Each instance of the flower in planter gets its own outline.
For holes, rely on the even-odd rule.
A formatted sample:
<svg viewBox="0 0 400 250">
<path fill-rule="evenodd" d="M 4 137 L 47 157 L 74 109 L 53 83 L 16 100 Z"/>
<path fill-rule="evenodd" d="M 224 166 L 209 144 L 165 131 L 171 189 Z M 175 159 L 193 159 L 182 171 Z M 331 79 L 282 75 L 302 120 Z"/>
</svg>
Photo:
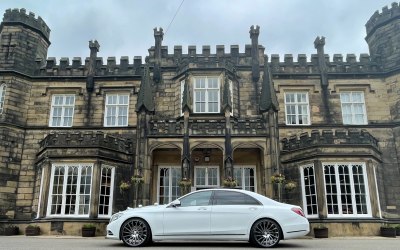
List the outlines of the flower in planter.
<svg viewBox="0 0 400 250">
<path fill-rule="evenodd" d="M 285 176 L 283 174 L 279 173 L 276 173 L 278 174 L 273 174 L 275 175 L 271 176 L 271 179 L 272 183 L 281 184 L 285 182 Z"/>
<path fill-rule="evenodd" d="M 293 191 L 296 187 L 297 189 L 297 183 L 294 181 L 290 180 L 286 182 L 284 186 L 285 190 L 289 191 Z"/>
<path fill-rule="evenodd" d="M 191 180 L 187 178 L 181 178 L 183 179 L 179 182 L 179 186 L 183 188 L 186 188 L 191 186 L 192 184 Z"/>
<path fill-rule="evenodd" d="M 131 186 L 131 183 L 128 181 L 122 181 L 121 180 L 120 185 L 119 187 L 121 192 L 123 192 L 129 190 Z"/>
<path fill-rule="evenodd" d="M 131 182 L 134 186 L 135 185 L 139 184 L 144 183 L 144 177 L 140 175 L 135 175 L 131 177 Z"/>
<path fill-rule="evenodd" d="M 237 186 L 237 180 L 231 177 L 227 177 L 227 178 L 223 180 L 223 186 L 226 187 L 232 188 Z"/>
<path fill-rule="evenodd" d="M 90 224 L 85 224 L 81 227 L 84 228 L 95 228 L 97 227 L 93 224 L 92 224 L 88 223 Z"/>
</svg>

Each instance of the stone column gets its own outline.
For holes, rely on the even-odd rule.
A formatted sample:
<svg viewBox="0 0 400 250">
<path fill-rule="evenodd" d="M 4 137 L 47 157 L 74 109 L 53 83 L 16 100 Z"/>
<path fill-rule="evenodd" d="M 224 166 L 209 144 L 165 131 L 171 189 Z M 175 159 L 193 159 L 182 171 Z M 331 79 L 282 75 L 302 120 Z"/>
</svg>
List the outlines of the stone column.
<svg viewBox="0 0 400 250">
<path fill-rule="evenodd" d="M 49 193 L 51 174 L 51 162 L 46 160 L 46 161 L 42 163 L 41 168 L 42 166 L 42 178 L 41 182 L 42 188 L 41 186 L 40 200 L 38 206 L 39 209 L 38 214 L 38 218 L 42 218 L 46 217 L 48 203 Z"/>
<path fill-rule="evenodd" d="M 326 201 L 324 179 L 324 174 L 321 161 L 317 160 L 314 160 L 314 167 L 316 186 L 317 195 L 318 211 L 318 215 L 320 219 L 328 218 L 327 217 Z"/>
<path fill-rule="evenodd" d="M 89 218 L 97 218 L 98 216 L 99 195 L 100 186 L 101 172 L 101 164 L 100 162 L 96 162 L 93 166 L 92 173 L 92 179 L 91 192 L 90 209 L 89 214 Z"/>
</svg>

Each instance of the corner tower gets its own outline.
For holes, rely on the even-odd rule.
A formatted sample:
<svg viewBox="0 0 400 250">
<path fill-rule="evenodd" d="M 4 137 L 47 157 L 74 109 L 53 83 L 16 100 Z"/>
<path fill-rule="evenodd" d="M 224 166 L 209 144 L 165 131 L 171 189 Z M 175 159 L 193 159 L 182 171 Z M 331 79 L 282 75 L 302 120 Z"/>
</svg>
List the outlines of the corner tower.
<svg viewBox="0 0 400 250">
<path fill-rule="evenodd" d="M 47 56 L 47 51 L 50 44 L 49 38 L 50 30 L 41 17 L 35 18 L 35 14 L 31 12 L 27 15 L 25 9 L 8 9 L 5 13 L 0 28 L 0 70 L 12 70 L 27 74 L 33 74 L 38 65 L 36 64 L 43 62 Z"/>
<path fill-rule="evenodd" d="M 396 69 L 400 64 L 400 32 L 398 32 L 400 25 L 400 8 L 398 3 L 394 2 L 389 9 L 386 5 L 382 10 L 383 13 L 375 12 L 366 24 L 366 30 L 367 34 L 366 38 L 369 48 L 370 54 L 373 60 L 381 64 L 384 71 Z"/>
</svg>

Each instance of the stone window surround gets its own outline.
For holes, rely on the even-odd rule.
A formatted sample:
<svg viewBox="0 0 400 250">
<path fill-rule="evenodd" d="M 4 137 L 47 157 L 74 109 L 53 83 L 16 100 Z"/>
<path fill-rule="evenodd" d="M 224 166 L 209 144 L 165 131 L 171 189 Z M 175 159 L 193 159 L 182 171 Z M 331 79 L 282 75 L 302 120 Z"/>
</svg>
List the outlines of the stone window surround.
<svg viewBox="0 0 400 250">
<path fill-rule="evenodd" d="M 219 184 L 220 175 L 219 170 L 219 166 L 209 165 L 211 166 L 205 165 L 196 165 L 198 166 L 194 166 L 194 186 L 197 188 L 216 187 L 217 187 L 221 184 Z M 210 176 L 209 175 L 210 172 L 208 170 L 210 169 L 214 169 L 218 170 L 215 172 L 217 173 L 216 178 L 216 184 L 213 185 L 208 182 Z M 205 184 L 203 185 L 198 184 L 197 179 L 199 177 L 198 174 L 199 174 L 197 170 L 199 169 L 205 169 L 205 174 L 204 176 L 205 180 Z"/>
<path fill-rule="evenodd" d="M 318 214 L 315 216 L 310 216 L 306 214 L 307 218 L 326 218 L 330 219 L 349 218 L 372 218 L 373 214 L 377 214 L 375 210 L 380 210 L 380 208 L 372 205 L 377 202 L 373 202 L 374 198 L 372 198 L 370 193 L 368 179 L 370 178 L 374 179 L 376 177 L 368 175 L 375 175 L 375 166 L 373 172 L 367 170 L 367 165 L 369 165 L 369 161 L 367 162 L 352 162 L 348 161 L 344 162 L 324 161 L 323 162 L 319 161 L 313 161 L 313 163 L 309 163 L 303 164 L 299 167 L 301 179 L 301 185 L 303 205 L 303 209 L 306 213 L 306 203 L 304 185 L 304 181 L 303 168 L 312 166 L 314 169 L 314 175 L 316 186 L 318 209 Z M 366 195 L 366 199 L 368 214 L 328 214 L 327 209 L 326 190 L 324 167 L 327 164 L 349 164 L 347 165 L 355 164 L 362 165 L 363 169 L 363 173 L 364 183 Z M 352 190 L 352 198 L 353 204 L 355 204 L 354 197 L 354 193 Z M 317 188 L 322 185 L 325 188 Z M 376 189 L 376 186 L 372 187 Z M 379 201 L 379 196 L 377 198 Z M 375 194 L 371 194 L 374 196 Z"/>
<path fill-rule="evenodd" d="M 340 95 L 341 111 L 343 124 L 354 125 L 364 125 L 368 124 L 368 120 L 367 116 L 365 98 L 365 92 L 362 90 L 355 90 L 347 89 L 349 90 L 341 89 L 339 93 L 340 93 Z M 361 93 L 362 102 L 357 102 L 351 101 L 346 103 L 346 104 L 350 104 L 351 109 L 352 121 L 350 122 L 345 122 L 344 113 L 343 114 L 344 108 L 343 109 L 344 102 L 343 104 L 342 94 L 346 94 L 344 93 L 348 93 L 350 96 L 351 97 L 353 93 Z M 354 105 L 355 104 L 361 104 L 362 106 L 363 123 L 356 123 L 354 116 L 355 116 Z"/>
<path fill-rule="evenodd" d="M 89 217 L 90 210 L 92 197 L 91 193 L 92 193 L 93 168 L 93 164 L 87 163 L 53 163 L 51 167 L 51 174 L 50 181 L 48 202 L 47 211 L 47 216 L 50 217 L 56 216 L 59 217 Z M 70 185 L 72 189 L 71 182 L 68 182 L 69 177 L 68 170 L 71 167 L 78 167 L 78 173 L 76 177 L 76 188 L 75 193 L 70 193 L 71 196 L 76 196 L 75 199 L 76 199 L 75 204 L 70 203 L 70 205 L 76 208 L 74 214 L 66 214 L 65 209 L 69 203 L 66 201 L 67 191 L 67 186 Z M 52 213 L 53 197 L 54 193 L 53 193 L 55 181 L 55 167 L 64 167 L 65 171 L 62 175 L 63 180 L 61 193 L 57 195 L 61 195 L 61 202 L 57 203 L 57 205 L 61 206 L 61 211 L 58 213 Z M 84 190 L 84 195 L 89 195 L 89 202 L 88 206 L 87 213 L 80 214 L 79 211 L 80 205 L 86 205 L 80 203 L 80 198 L 81 194 L 80 190 L 82 186 L 81 179 L 82 172 L 86 168 L 90 168 L 90 189 L 88 194 Z M 87 184 L 87 182 L 84 183 Z"/>
<path fill-rule="evenodd" d="M 75 102 L 76 98 L 75 94 L 52 94 L 51 99 L 51 106 L 49 122 L 49 127 L 72 127 L 73 125 L 74 116 L 75 108 Z M 53 122 L 54 115 L 54 111 L 56 107 L 61 108 L 61 113 L 60 117 L 61 121 L 60 120 L 60 125 L 54 125 Z M 67 117 L 65 115 L 65 111 L 68 107 L 70 109 L 72 108 L 70 119 L 71 119 L 70 125 L 64 125 L 65 120 L 63 120 Z M 63 97 L 63 103 L 60 105 L 55 106 L 55 98 L 57 97 Z M 65 99 L 68 97 L 72 97 L 73 95 L 73 103 L 69 105 L 65 104 Z"/>
<path fill-rule="evenodd" d="M 38 204 L 37 219 L 44 218 L 65 218 L 66 216 L 55 215 L 49 216 L 47 214 L 47 208 L 49 204 L 50 182 L 51 178 L 52 166 L 54 164 L 65 164 L 72 162 L 70 161 L 46 161 L 37 166 L 42 170 L 38 170 L 42 177 L 40 181 L 40 186 Z M 79 218 L 108 218 L 111 216 L 98 216 L 99 192 L 100 187 L 101 183 L 101 167 L 106 166 L 113 166 L 116 172 L 117 165 L 108 163 L 101 161 L 92 161 L 88 162 L 81 162 L 87 164 L 93 164 L 92 172 L 92 176 L 90 206 L 90 214 L 83 217 L 76 217 Z M 112 215 L 115 211 L 113 211 L 113 198 L 110 204 L 111 207 L 110 210 Z M 116 177 L 114 173 L 113 180 L 113 184 Z M 71 218 L 77 218 L 74 216 L 67 216 Z M 114 190 L 112 190 L 112 194 L 114 194 Z"/>
<path fill-rule="evenodd" d="M 241 179 L 243 183 L 244 176 L 245 177 L 246 177 L 245 174 L 246 174 L 244 170 L 247 169 L 252 169 L 254 174 L 253 176 L 248 176 L 248 177 L 253 179 L 253 186 L 245 186 L 241 182 L 242 186 L 241 184 L 240 186 L 238 182 L 238 187 L 242 188 L 241 189 L 250 191 L 257 192 L 257 179 L 256 170 L 256 166 L 252 165 L 234 165 L 234 172 L 235 174 L 235 170 L 239 170 L 241 175 Z M 249 187 L 249 189 L 246 189 L 246 187 Z"/>
<path fill-rule="evenodd" d="M 129 93 L 113 92 L 109 92 L 105 94 L 104 105 L 104 124 L 103 122 L 104 127 L 127 127 L 129 123 L 129 113 L 130 95 Z M 110 125 L 107 124 L 107 118 L 108 106 L 109 106 L 112 105 L 116 107 L 115 119 L 115 123 Z M 127 99 L 127 104 L 119 104 L 121 103 L 113 104 L 108 104 L 108 98 L 112 96 L 117 96 L 117 102 L 119 101 L 119 97 L 122 96 L 127 96 L 128 100 Z M 118 125 L 118 119 L 120 115 L 120 113 L 119 108 L 123 106 L 126 106 L 126 124 L 124 124 Z"/>
<path fill-rule="evenodd" d="M 181 180 L 181 166 L 173 165 L 160 165 L 158 166 L 157 179 L 157 203 L 162 204 L 166 204 L 181 196 L 180 193 L 179 181 Z M 176 179 L 177 183 L 172 183 L 173 176 L 169 173 L 168 179 L 169 177 L 168 188 L 168 201 L 166 202 L 160 202 L 160 198 L 161 192 L 160 194 L 161 185 L 160 181 L 161 177 L 161 169 L 169 169 L 170 173 L 173 171 L 170 170 L 174 169 L 178 171 L 175 173 L 179 173 L 179 177 L 178 174 L 175 179 Z M 176 188 L 177 193 L 176 198 L 173 194 L 173 188 Z"/>
<path fill-rule="evenodd" d="M 221 77 L 217 75 L 211 75 L 203 76 L 197 75 L 192 77 L 193 81 L 193 112 L 196 113 L 200 114 L 209 113 L 220 113 L 221 109 L 221 99 L 220 101 L 221 95 Z M 217 90 L 217 106 L 218 110 L 214 112 L 211 112 L 208 110 L 210 101 L 208 98 L 208 92 L 210 88 L 208 86 L 208 78 L 216 78 L 217 80 L 217 88 L 211 88 L 211 90 Z M 205 101 L 204 99 L 205 107 L 205 111 L 198 111 L 196 107 L 197 98 L 196 97 L 196 91 L 197 91 L 201 90 L 205 90 Z M 200 79 L 202 78 L 206 79 L 205 82 L 205 87 L 203 88 L 196 88 L 196 79 Z"/>
<path fill-rule="evenodd" d="M 305 90 L 298 90 L 292 89 L 294 90 L 285 90 L 284 93 L 285 113 L 285 124 L 291 126 L 289 125 L 303 125 L 308 126 L 306 125 L 311 125 L 310 104 L 309 101 L 309 92 Z M 287 101 L 287 94 L 295 94 L 295 97 L 300 94 L 306 94 L 306 102 L 302 103 L 303 102 L 297 102 L 297 101 L 289 103 Z M 294 105 L 295 107 L 295 113 L 290 115 L 295 115 L 297 121 L 293 124 L 294 123 L 289 123 L 288 116 L 288 105 Z M 299 105 L 306 105 L 306 114 L 300 114 L 298 113 L 298 109 Z M 299 123 L 299 116 L 307 116 L 307 123 Z"/>
<path fill-rule="evenodd" d="M 105 164 L 104 163 L 101 167 L 100 182 L 99 196 L 98 217 L 101 218 L 110 218 L 113 213 L 113 195 L 114 191 L 115 171 L 115 167 Z M 110 178 L 109 188 L 110 187 L 109 193 L 102 193 L 102 189 L 103 185 L 106 189 L 107 185 L 104 185 L 103 180 L 103 170 L 106 169 L 111 170 L 111 175 L 106 177 Z M 105 214 L 100 213 L 101 206 L 108 206 L 108 212 L 109 213 Z M 109 199 L 108 204 L 104 203 L 101 202 L 102 198 L 102 196 L 105 197 L 109 197 Z"/>
</svg>

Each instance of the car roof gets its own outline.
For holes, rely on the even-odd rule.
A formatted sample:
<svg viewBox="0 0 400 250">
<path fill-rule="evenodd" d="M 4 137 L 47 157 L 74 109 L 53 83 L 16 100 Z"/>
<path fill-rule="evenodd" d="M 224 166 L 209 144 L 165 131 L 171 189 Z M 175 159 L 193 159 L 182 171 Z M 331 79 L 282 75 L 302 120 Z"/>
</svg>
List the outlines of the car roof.
<svg viewBox="0 0 400 250">
<path fill-rule="evenodd" d="M 205 189 L 194 191 L 190 193 L 186 194 L 188 195 L 194 193 L 202 192 L 207 191 L 230 191 L 243 193 L 249 195 L 254 198 L 258 200 L 260 202 L 265 205 L 280 204 L 282 204 L 274 200 L 262 195 L 251 191 L 239 189 L 221 188 L 211 188 L 209 189 Z M 183 197 L 186 196 L 185 194 Z"/>
</svg>

